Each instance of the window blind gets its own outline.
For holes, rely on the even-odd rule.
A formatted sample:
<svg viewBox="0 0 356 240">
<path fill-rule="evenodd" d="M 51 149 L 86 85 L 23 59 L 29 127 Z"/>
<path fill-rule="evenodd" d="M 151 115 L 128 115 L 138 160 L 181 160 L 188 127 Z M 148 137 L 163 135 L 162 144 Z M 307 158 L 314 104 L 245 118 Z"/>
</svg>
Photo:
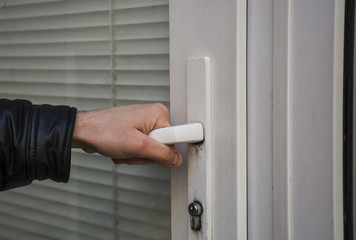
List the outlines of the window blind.
<svg viewBox="0 0 356 240">
<path fill-rule="evenodd" d="M 76 107 L 80 110 L 87 110 L 139 103 L 160 102 L 169 107 L 169 79 L 168 0 L 73 0 L 69 1 L 49 0 L 10 0 L 0 2 L 0 97 L 12 99 L 19 98 L 29 99 L 35 103 L 64 104 Z M 78 150 L 73 150 L 72 157 L 71 177 L 68 184 L 60 184 L 49 181 L 37 181 L 29 186 L 0 193 L 0 239 L 135 239 L 139 240 L 160 239 L 170 239 L 170 175 L 169 170 L 156 165 L 142 166 L 113 165 L 111 160 L 95 154 L 90 155 Z"/>
</svg>

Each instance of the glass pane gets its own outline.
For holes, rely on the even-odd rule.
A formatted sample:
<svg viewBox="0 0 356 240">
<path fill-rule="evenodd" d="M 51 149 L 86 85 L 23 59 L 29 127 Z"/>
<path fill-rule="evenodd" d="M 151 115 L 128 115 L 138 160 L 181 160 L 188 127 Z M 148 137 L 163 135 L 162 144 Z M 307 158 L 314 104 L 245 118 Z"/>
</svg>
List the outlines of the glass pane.
<svg viewBox="0 0 356 240">
<path fill-rule="evenodd" d="M 80 111 L 140 103 L 160 102 L 169 107 L 169 79 L 168 0 L 119 0 L 111 1 L 89 0 L 62 1 L 42 0 L 13 0 L 5 2 L 0 8 L 0 97 L 12 99 L 18 98 L 31 100 L 35 103 L 64 104 L 77 107 Z M 170 170 L 156 165 L 144 166 L 113 165 L 111 160 L 95 154 L 90 155 L 78 150 L 72 150 L 71 178 L 68 184 L 60 184 L 49 181 L 35 182 L 29 186 L 0 193 L 0 239 L 140 239 L 170 239 Z"/>
</svg>

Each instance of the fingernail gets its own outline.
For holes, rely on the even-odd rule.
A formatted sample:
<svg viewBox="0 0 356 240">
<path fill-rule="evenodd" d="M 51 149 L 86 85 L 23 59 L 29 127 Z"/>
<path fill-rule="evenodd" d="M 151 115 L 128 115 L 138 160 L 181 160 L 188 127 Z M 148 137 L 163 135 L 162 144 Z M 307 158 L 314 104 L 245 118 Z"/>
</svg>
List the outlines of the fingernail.
<svg viewBox="0 0 356 240">
<path fill-rule="evenodd" d="M 179 159 L 179 157 L 177 153 L 175 153 L 175 157 L 172 164 L 173 166 L 177 166 Z"/>
</svg>

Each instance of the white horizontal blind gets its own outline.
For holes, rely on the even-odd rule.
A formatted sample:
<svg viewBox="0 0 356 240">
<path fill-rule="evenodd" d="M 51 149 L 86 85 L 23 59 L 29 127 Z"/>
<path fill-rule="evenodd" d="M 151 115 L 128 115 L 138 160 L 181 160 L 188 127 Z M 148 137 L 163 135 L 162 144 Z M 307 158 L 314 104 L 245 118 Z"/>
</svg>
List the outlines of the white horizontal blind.
<svg viewBox="0 0 356 240">
<path fill-rule="evenodd" d="M 155 102 L 159 101 L 167 105 L 169 100 L 169 49 L 168 38 L 169 34 L 168 29 L 168 0 L 114 0 L 113 23 L 114 55 L 114 62 L 116 79 L 115 90 L 116 93 L 115 97 L 117 105 L 140 102 Z"/>
<path fill-rule="evenodd" d="M 168 0 L 73 0 L 69 1 L 49 0 L 9 0 L 0 2 L 0 98 L 25 98 L 37 103 L 64 104 L 74 106 L 81 110 L 86 110 L 138 103 L 161 102 L 169 106 Z M 170 175 L 168 170 L 158 166 L 114 166 L 110 160 L 95 154 L 89 155 L 79 151 L 73 151 L 72 156 L 71 178 L 68 184 L 60 184 L 49 181 L 35 182 L 29 186 L 0 193 L 0 239 L 147 239 L 170 239 Z"/>
</svg>

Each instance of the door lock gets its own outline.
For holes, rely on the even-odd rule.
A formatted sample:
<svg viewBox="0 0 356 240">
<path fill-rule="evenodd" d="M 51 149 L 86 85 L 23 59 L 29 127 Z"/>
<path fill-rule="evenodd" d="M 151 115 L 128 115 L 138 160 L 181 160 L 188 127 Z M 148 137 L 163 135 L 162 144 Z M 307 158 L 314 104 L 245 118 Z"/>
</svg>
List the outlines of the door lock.
<svg viewBox="0 0 356 240">
<path fill-rule="evenodd" d="M 188 211 L 190 215 L 190 223 L 191 229 L 195 231 L 199 231 L 201 228 L 201 216 L 203 212 L 203 208 L 200 202 L 196 201 L 193 202 L 188 205 Z"/>
</svg>

